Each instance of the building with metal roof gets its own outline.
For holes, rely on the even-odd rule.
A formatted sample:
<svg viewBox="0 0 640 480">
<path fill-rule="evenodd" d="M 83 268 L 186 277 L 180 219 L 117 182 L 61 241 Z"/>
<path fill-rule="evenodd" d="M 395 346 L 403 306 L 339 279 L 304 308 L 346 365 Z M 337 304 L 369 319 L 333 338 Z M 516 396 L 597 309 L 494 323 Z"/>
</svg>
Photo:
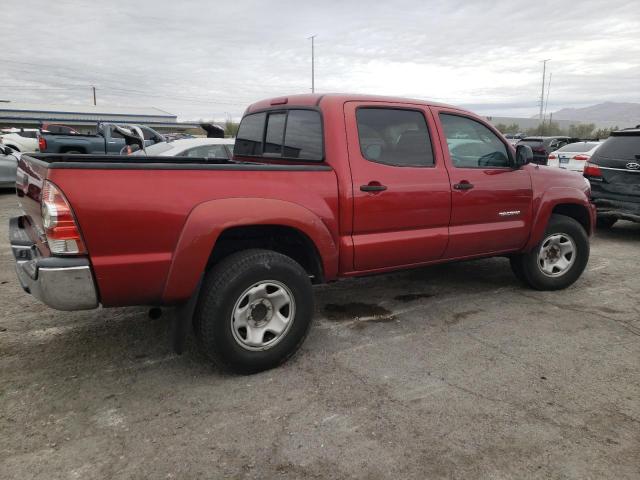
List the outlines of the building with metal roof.
<svg viewBox="0 0 640 480">
<path fill-rule="evenodd" d="M 110 107 L 99 105 L 53 105 L 4 102 L 0 104 L 0 127 L 37 128 L 44 123 L 50 123 L 68 125 L 84 132 L 95 132 L 97 123 L 103 122 L 143 124 L 160 131 L 179 131 L 199 127 L 194 123 L 179 123 L 176 115 L 153 107 Z"/>
</svg>

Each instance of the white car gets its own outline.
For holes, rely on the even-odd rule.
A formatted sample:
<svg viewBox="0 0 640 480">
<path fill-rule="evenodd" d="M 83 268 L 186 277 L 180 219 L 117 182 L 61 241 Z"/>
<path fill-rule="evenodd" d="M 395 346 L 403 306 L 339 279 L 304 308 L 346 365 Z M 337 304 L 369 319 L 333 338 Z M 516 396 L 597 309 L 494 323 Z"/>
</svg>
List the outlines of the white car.
<svg viewBox="0 0 640 480">
<path fill-rule="evenodd" d="M 38 137 L 39 129 L 22 129 L 12 128 L 10 129 L 3 129 L 0 133 L 0 142 L 18 152 L 38 152 Z"/>
<path fill-rule="evenodd" d="M 0 188 L 15 187 L 16 179 L 17 164 L 21 153 L 16 152 L 9 147 L 0 144 Z"/>
<path fill-rule="evenodd" d="M 582 173 L 587 162 L 602 143 L 598 141 L 584 141 L 582 142 L 570 143 L 550 153 L 548 157 L 548 166 L 557 167 L 577 172 Z"/>
<path fill-rule="evenodd" d="M 136 151 L 131 155 L 164 156 L 180 156 L 215 159 L 228 159 L 232 157 L 235 138 L 191 138 L 189 139 L 181 139 L 168 142 L 161 142 L 145 148 L 146 152 L 141 150 Z"/>
</svg>

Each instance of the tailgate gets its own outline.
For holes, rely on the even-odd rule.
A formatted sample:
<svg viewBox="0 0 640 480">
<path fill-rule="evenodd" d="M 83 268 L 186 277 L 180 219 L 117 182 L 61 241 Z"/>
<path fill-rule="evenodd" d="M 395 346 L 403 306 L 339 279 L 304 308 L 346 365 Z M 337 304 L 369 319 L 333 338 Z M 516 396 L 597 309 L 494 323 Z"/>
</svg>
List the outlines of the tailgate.
<svg viewBox="0 0 640 480">
<path fill-rule="evenodd" d="M 597 165 L 601 169 L 602 181 L 592 183 L 594 197 L 601 197 L 628 202 L 640 203 L 640 131 L 633 130 L 614 132 L 597 150 L 592 157 L 591 162 Z"/>
<path fill-rule="evenodd" d="M 633 170 L 600 166 L 603 180 L 599 185 L 598 190 L 607 194 L 608 197 L 625 201 L 636 202 L 640 202 L 640 170 Z"/>
</svg>

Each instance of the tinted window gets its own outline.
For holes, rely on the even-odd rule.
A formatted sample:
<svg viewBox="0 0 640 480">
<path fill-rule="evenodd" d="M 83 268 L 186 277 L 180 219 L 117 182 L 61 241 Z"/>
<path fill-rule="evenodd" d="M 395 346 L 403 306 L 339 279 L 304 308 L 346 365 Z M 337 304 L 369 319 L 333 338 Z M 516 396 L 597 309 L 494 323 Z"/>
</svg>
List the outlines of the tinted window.
<svg viewBox="0 0 640 480">
<path fill-rule="evenodd" d="M 264 132 L 266 143 L 264 147 L 264 153 L 271 157 L 276 156 L 288 159 L 312 160 L 321 161 L 323 156 L 322 124 L 319 112 L 311 110 L 299 110 L 294 109 L 284 112 L 270 113 L 268 123 L 265 127 L 266 113 L 252 114 L 245 116 L 241 122 L 235 143 L 234 155 L 259 156 L 263 154 L 263 148 L 262 141 Z M 284 128 L 284 147 L 282 143 L 282 134 Z"/>
<path fill-rule="evenodd" d="M 281 157 L 286 114 L 284 113 L 273 113 L 268 115 L 264 149 L 264 154 L 274 154 Z"/>
<path fill-rule="evenodd" d="M 430 138 L 425 118 L 421 112 L 410 110 L 383 108 L 359 108 L 356 112 L 360 147 L 363 157 L 370 161 L 392 165 L 403 166 L 433 166 L 434 162 Z"/>
<path fill-rule="evenodd" d="M 632 135 L 627 135 L 623 136 L 611 136 L 599 147 L 594 156 L 599 158 L 623 160 L 624 161 L 636 161 L 640 160 L 640 135 L 630 136 Z"/>
<path fill-rule="evenodd" d="M 246 155 L 253 156 L 262 154 L 262 143 L 264 127 L 266 117 L 265 113 L 246 115 L 242 120 L 237 133 L 234 152 L 237 155 Z"/>
<path fill-rule="evenodd" d="M 451 159 L 454 165 L 459 168 L 510 167 L 510 162 L 506 146 L 490 129 L 475 120 L 455 115 L 441 114 L 440 116 L 448 146 Z"/>
<path fill-rule="evenodd" d="M 189 149 L 179 154 L 181 156 L 185 156 L 199 158 L 206 158 L 225 159 L 229 158 L 227 151 L 224 145 L 205 145 Z"/>
<path fill-rule="evenodd" d="M 294 159 L 315 160 L 322 160 L 323 154 L 322 128 L 320 115 L 318 112 L 309 110 L 290 110 L 288 113 L 283 157 Z"/>
<path fill-rule="evenodd" d="M 37 138 L 37 132 L 35 131 L 23 131 L 18 133 L 19 136 L 27 138 Z"/>
<path fill-rule="evenodd" d="M 593 142 L 582 142 L 578 143 L 572 143 L 564 146 L 557 151 L 564 152 L 568 152 L 577 153 L 588 152 L 600 144 Z"/>
</svg>

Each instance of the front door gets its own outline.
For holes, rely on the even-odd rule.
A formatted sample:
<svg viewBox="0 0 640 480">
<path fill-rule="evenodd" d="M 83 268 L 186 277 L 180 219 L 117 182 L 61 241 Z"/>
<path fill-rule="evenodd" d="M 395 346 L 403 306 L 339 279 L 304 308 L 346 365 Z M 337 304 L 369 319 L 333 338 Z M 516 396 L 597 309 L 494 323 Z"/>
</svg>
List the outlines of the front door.
<svg viewBox="0 0 640 480">
<path fill-rule="evenodd" d="M 437 141 L 432 117 L 426 106 L 380 102 L 347 102 L 345 106 L 349 156 L 353 184 L 354 206 L 353 216 L 354 270 L 359 271 L 378 270 L 397 266 L 418 264 L 441 258 L 447 245 L 451 195 L 449 179 Z"/>
<path fill-rule="evenodd" d="M 532 187 L 528 168 L 512 169 L 512 156 L 505 141 L 487 126 L 477 119 L 446 108 L 432 107 L 433 112 L 438 121 L 441 143 L 448 164 L 451 181 L 452 203 L 449 244 L 444 255 L 447 259 L 517 250 L 523 247 L 528 239 L 532 212 Z"/>
</svg>

